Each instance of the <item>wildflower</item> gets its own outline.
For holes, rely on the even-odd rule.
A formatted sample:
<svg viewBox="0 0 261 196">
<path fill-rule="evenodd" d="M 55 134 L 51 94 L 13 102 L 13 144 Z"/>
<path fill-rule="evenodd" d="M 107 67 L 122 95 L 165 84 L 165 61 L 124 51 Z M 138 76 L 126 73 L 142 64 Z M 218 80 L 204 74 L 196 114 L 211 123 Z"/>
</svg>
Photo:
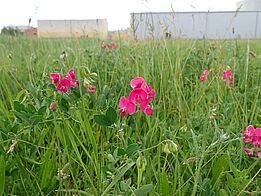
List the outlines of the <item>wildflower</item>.
<svg viewBox="0 0 261 196">
<path fill-rule="evenodd" d="M 261 128 L 256 128 L 255 130 L 254 126 L 250 125 L 249 125 L 246 130 L 241 133 L 245 136 L 244 137 L 243 142 L 246 143 L 250 143 L 256 148 L 260 148 L 261 146 Z M 243 148 L 243 150 L 245 150 L 248 155 L 249 156 L 253 156 L 253 150 L 251 149 Z M 257 157 L 260 158 L 261 156 L 261 150 L 257 151 Z"/>
<path fill-rule="evenodd" d="M 243 142 L 246 143 L 252 142 L 253 137 L 255 130 L 255 128 L 251 125 L 249 125 L 246 130 L 241 133 L 245 136 L 244 137 Z"/>
<path fill-rule="evenodd" d="M 123 96 L 120 101 L 119 104 L 119 109 L 120 107 L 119 111 L 120 115 L 124 117 L 124 115 L 125 117 L 127 112 L 130 115 L 134 114 L 136 110 L 136 105 L 132 102 L 131 102 L 124 96 Z"/>
<path fill-rule="evenodd" d="M 116 43 L 112 43 L 114 42 L 110 43 L 109 48 L 112 49 L 116 48 Z"/>
<path fill-rule="evenodd" d="M 106 44 L 102 44 L 102 48 L 105 49 L 107 48 L 107 45 Z"/>
<path fill-rule="evenodd" d="M 151 87 L 146 84 L 143 78 L 139 77 L 138 77 L 131 80 L 130 85 L 133 89 L 130 93 L 128 98 L 130 102 L 135 103 L 133 104 L 139 103 L 140 105 L 140 109 L 147 115 L 152 115 L 154 111 L 149 105 L 149 103 L 153 100 L 156 95 L 155 91 Z"/>
<path fill-rule="evenodd" d="M 70 69 L 72 70 L 68 70 L 70 71 L 68 72 L 66 77 L 62 78 L 61 77 L 59 73 L 51 73 L 50 76 L 52 80 L 56 85 L 57 83 L 56 90 L 66 93 L 68 89 L 70 89 L 72 87 L 77 87 L 79 86 L 79 82 L 77 81 L 75 81 L 76 76 L 73 69 Z"/>
<path fill-rule="evenodd" d="M 253 154 L 254 154 L 252 149 L 246 148 L 245 147 L 241 149 L 244 150 L 247 155 L 249 156 L 253 156 Z"/>
<path fill-rule="evenodd" d="M 145 82 L 143 78 L 139 77 L 137 77 L 135 78 L 130 81 L 130 85 L 133 89 L 138 88 L 140 88 L 144 82 Z"/>
<path fill-rule="evenodd" d="M 222 73 L 223 79 L 228 85 L 232 84 L 233 80 L 233 75 L 231 71 L 229 70 L 227 70 Z"/>
<path fill-rule="evenodd" d="M 68 78 L 65 78 L 61 79 L 61 80 L 58 84 L 56 88 L 56 90 L 66 93 L 69 88 L 70 90 L 71 86 L 71 82 Z"/>
<path fill-rule="evenodd" d="M 252 139 L 252 143 L 256 148 L 260 148 L 261 146 L 261 128 L 256 128 L 253 135 Z"/>
<path fill-rule="evenodd" d="M 208 70 L 204 70 L 201 75 L 200 78 L 201 81 L 204 82 L 207 80 L 207 77 L 205 77 L 209 75 L 209 71 Z"/>
<path fill-rule="evenodd" d="M 90 85 L 89 88 L 88 88 L 90 93 L 94 93 L 96 89 L 96 86 L 94 86 Z"/>
<path fill-rule="evenodd" d="M 59 83 L 61 79 L 60 74 L 56 73 L 51 73 L 50 76 L 53 82 L 55 83 Z"/>
<path fill-rule="evenodd" d="M 69 72 L 67 74 L 67 76 L 70 81 L 72 86 L 77 87 L 79 85 L 78 81 L 75 81 L 76 76 L 73 69 L 69 70 Z"/>
<path fill-rule="evenodd" d="M 251 125 L 249 125 L 246 130 L 242 132 L 244 136 L 243 142 L 246 143 L 247 143 L 251 142 L 256 148 L 260 148 L 261 146 L 261 128 L 256 128 L 256 129 Z"/>
</svg>

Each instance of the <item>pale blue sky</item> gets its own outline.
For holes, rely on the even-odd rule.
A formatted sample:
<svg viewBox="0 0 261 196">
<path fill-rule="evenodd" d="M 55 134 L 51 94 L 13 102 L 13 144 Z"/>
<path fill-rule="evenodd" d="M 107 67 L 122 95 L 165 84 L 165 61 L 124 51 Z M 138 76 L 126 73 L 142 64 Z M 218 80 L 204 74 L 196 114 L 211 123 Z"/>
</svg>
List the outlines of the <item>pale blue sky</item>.
<svg viewBox="0 0 261 196">
<path fill-rule="evenodd" d="M 130 13 L 135 12 L 147 12 L 151 11 L 158 12 L 166 12 L 172 10 L 171 5 L 175 11 L 227 11 L 236 10 L 236 3 L 240 0 L 91 0 L 18 0 L 0 0 L 0 28 L 9 25 L 28 25 L 28 18 L 32 18 L 32 23 L 35 27 L 37 19 L 95 19 L 100 18 L 102 19 L 107 18 L 109 27 L 109 30 L 123 29 L 129 26 L 130 17 Z"/>
</svg>

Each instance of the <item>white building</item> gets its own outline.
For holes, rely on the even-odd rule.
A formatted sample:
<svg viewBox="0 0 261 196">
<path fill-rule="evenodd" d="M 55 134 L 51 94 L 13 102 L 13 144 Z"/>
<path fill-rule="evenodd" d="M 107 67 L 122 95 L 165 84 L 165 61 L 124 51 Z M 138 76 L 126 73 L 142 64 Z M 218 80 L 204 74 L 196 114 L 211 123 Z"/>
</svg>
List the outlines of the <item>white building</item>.
<svg viewBox="0 0 261 196">
<path fill-rule="evenodd" d="M 240 11 L 261 11 L 261 0 L 245 0 L 241 1 L 237 3 L 237 7 L 240 8 Z"/>
<path fill-rule="evenodd" d="M 104 39 L 108 38 L 107 37 L 108 31 L 108 24 L 106 19 L 96 19 L 92 20 L 39 20 L 37 21 L 38 25 L 38 36 L 41 37 L 90 37 L 88 38 L 98 37 Z"/>
<path fill-rule="evenodd" d="M 199 39 L 205 38 L 210 39 L 234 39 L 232 38 L 252 39 L 261 38 L 261 12 L 255 11 L 235 11 L 230 11 L 226 12 L 181 12 L 171 13 L 167 12 L 155 13 L 131 13 L 131 36 L 136 39 L 166 38 Z"/>
</svg>

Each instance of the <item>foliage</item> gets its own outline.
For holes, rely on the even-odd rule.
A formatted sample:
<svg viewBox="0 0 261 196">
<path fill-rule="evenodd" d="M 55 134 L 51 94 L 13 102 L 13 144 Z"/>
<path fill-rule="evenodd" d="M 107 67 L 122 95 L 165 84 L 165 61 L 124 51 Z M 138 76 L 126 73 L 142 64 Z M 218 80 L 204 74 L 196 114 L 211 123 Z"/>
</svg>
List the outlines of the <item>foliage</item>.
<svg viewBox="0 0 261 196">
<path fill-rule="evenodd" d="M 260 169 L 260 158 L 246 156 L 245 152 L 241 150 L 244 145 L 242 132 L 250 123 L 255 127 L 261 127 L 261 98 L 260 41 L 254 40 L 248 42 L 235 40 L 212 41 L 208 40 L 160 40 L 136 42 L 119 40 L 115 49 L 103 49 L 101 40 L 83 39 L 34 39 L 19 37 L 1 36 L 0 75 L 0 194 L 9 195 L 152 195 L 244 195 L 248 194 L 259 195 L 261 190 Z M 155 90 L 156 96 L 151 103 L 154 113 L 149 117 L 139 110 L 135 114 L 122 117 L 117 113 L 119 101 L 123 95 L 128 95 L 130 89 L 129 82 L 136 77 L 143 77 L 150 86 Z M 79 86 L 70 88 L 64 93 L 57 90 L 50 77 L 50 73 L 58 73 L 65 78 L 70 69 L 74 69 Z M 230 69 L 234 76 L 228 84 L 223 80 L 222 73 Z M 204 70 L 208 70 L 207 79 L 202 82 L 200 76 Z M 96 88 L 95 92 L 90 92 L 89 87 L 95 83 Z"/>
<path fill-rule="evenodd" d="M 22 33 L 17 27 L 3 27 L 1 31 L 1 35 L 18 36 L 23 34 Z"/>
</svg>

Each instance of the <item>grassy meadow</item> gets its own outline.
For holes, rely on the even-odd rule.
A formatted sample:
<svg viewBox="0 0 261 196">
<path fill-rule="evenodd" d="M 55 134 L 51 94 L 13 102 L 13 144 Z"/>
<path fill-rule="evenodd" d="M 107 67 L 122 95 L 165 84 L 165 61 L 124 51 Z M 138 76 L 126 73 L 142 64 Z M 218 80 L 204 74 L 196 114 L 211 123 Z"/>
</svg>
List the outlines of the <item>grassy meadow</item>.
<svg viewBox="0 0 261 196">
<path fill-rule="evenodd" d="M 102 43 L 110 44 L 110 40 L 82 39 L 44 39 L 0 36 L 0 195 L 118 195 L 185 195 L 223 196 L 238 195 L 261 195 L 261 160 L 255 155 L 250 157 L 241 149 L 252 145 L 243 143 L 243 132 L 249 124 L 256 128 L 261 127 L 261 40 L 147 40 L 138 42 L 123 40 L 116 40 L 117 47 L 113 49 L 102 49 Z M 136 77 L 143 77 L 148 85 L 155 90 L 156 96 L 150 103 L 155 112 L 149 117 L 139 110 L 133 115 L 120 116 L 118 112 L 120 99 L 131 91 L 130 80 Z M 74 69 L 79 86 L 71 89 L 65 93 L 57 91 L 50 78 L 50 73 L 59 73 L 64 76 L 70 69 Z M 223 81 L 222 74 L 226 70 L 233 72 L 233 83 L 229 85 Z M 210 71 L 205 82 L 200 81 L 200 74 L 206 69 Z M 96 86 L 95 93 L 90 93 L 86 87 L 86 83 Z M 49 106 L 54 102 L 55 108 Z"/>
</svg>

